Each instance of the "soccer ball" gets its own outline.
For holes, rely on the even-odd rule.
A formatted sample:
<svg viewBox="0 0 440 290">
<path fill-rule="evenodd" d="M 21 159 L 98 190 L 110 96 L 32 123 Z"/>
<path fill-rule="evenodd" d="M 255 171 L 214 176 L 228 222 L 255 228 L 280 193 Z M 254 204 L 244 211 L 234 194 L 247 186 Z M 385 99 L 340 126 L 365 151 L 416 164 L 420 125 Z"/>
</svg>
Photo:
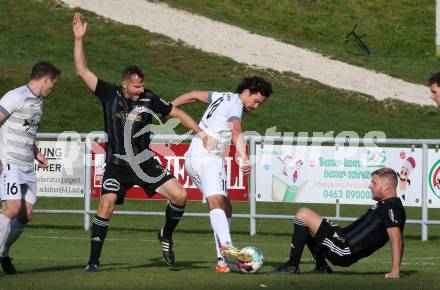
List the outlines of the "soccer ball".
<svg viewBox="0 0 440 290">
<path fill-rule="evenodd" d="M 242 261 L 238 261 L 238 265 L 242 273 L 255 273 L 257 272 L 263 267 L 263 263 L 264 259 L 263 254 L 260 250 L 256 248 L 251 246 L 247 246 L 247 247 L 242 248 L 240 252 L 248 254 L 252 257 L 252 261 L 247 263 Z"/>
</svg>

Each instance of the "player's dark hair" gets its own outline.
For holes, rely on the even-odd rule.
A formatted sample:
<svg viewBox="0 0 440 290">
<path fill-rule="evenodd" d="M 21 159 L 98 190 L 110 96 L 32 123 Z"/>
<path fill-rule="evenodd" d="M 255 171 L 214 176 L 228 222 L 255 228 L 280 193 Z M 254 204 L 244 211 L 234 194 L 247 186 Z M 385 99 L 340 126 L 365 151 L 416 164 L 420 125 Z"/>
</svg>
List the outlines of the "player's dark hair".
<svg viewBox="0 0 440 290">
<path fill-rule="evenodd" d="M 249 89 L 250 93 L 252 94 L 259 93 L 267 98 L 268 97 L 273 93 L 272 87 L 271 83 L 260 77 L 256 76 L 251 76 L 253 77 L 247 77 L 243 79 L 241 83 L 237 86 L 236 93 L 241 94 L 244 90 Z"/>
<path fill-rule="evenodd" d="M 398 183 L 397 174 L 393 169 L 386 167 L 375 170 L 371 174 L 371 176 L 377 175 L 378 176 L 386 178 L 391 181 L 391 185 L 392 184 L 394 188 L 396 188 Z"/>
<path fill-rule="evenodd" d="M 42 61 L 35 64 L 32 69 L 30 77 L 31 80 L 38 80 L 46 76 L 49 76 L 52 80 L 56 78 L 61 74 L 60 70 L 50 63 L 46 61 Z"/>
<path fill-rule="evenodd" d="M 434 73 L 429 79 L 428 82 L 428 86 L 430 86 L 434 84 L 436 84 L 440 86 L 440 72 L 436 72 L 438 73 Z"/>
<path fill-rule="evenodd" d="M 138 67 L 134 65 L 129 65 L 131 66 L 126 67 L 121 73 L 122 80 L 130 80 L 131 77 L 135 75 L 136 75 L 143 80 L 144 78 L 144 74 L 142 70 Z"/>
</svg>

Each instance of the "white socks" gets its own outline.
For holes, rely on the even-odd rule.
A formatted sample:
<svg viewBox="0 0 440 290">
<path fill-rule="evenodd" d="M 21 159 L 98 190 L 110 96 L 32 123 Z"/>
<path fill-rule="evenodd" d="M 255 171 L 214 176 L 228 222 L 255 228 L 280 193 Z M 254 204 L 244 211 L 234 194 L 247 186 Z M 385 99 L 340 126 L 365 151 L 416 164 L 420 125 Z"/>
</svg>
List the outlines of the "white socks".
<svg viewBox="0 0 440 290">
<path fill-rule="evenodd" d="M 217 237 L 216 233 L 214 231 L 214 239 L 216 248 L 217 258 L 219 260 L 223 260 L 223 257 L 220 252 L 220 246 L 221 246 L 218 238 Z M 227 220 L 229 228 L 231 227 L 231 224 L 232 218 L 227 218 Z"/>
<path fill-rule="evenodd" d="M 210 219 L 212 227 L 219 240 L 220 244 L 220 245 L 227 244 L 227 243 L 231 244 L 231 240 L 228 222 L 226 216 L 225 212 L 221 209 L 214 209 L 210 211 Z"/>
<path fill-rule="evenodd" d="M 2 253 L 5 247 L 5 244 L 9 235 L 11 226 L 10 227 L 11 221 L 9 218 L 2 214 L 0 214 L 0 250 Z"/>
<path fill-rule="evenodd" d="M 19 238 L 23 231 L 25 226 L 26 225 L 22 223 L 16 218 L 10 222 L 10 231 L 3 248 L 0 248 L 0 256 L 4 257 L 9 255 L 8 254 L 9 250 L 13 243 Z"/>
</svg>

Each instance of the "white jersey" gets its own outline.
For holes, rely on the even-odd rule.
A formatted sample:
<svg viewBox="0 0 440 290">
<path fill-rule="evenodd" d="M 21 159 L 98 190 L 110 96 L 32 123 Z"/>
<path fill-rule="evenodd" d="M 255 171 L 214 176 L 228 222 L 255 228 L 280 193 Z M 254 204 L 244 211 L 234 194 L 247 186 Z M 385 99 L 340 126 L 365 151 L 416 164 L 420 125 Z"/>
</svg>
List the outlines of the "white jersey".
<svg viewBox="0 0 440 290">
<path fill-rule="evenodd" d="M 202 118 L 198 126 L 209 135 L 218 140 L 216 148 L 210 152 L 211 154 L 222 155 L 228 145 L 231 141 L 232 130 L 230 122 L 234 119 L 241 120 L 243 109 L 243 104 L 240 99 L 238 94 L 227 92 L 222 93 L 216 92 L 209 92 L 208 97 L 209 105 Z M 203 145 L 202 141 L 198 138 L 193 138 L 188 153 L 192 156 L 203 156 L 209 153 Z"/>
<path fill-rule="evenodd" d="M 8 117 L 4 123 L 0 125 L 0 159 L 3 164 L 15 164 L 26 168 L 33 169 L 34 165 L 34 154 L 33 150 L 37 129 L 42 117 L 43 98 L 39 96 L 34 95 L 27 86 L 22 86 L 6 93 L 0 100 L 0 110 L 4 115 Z"/>
</svg>

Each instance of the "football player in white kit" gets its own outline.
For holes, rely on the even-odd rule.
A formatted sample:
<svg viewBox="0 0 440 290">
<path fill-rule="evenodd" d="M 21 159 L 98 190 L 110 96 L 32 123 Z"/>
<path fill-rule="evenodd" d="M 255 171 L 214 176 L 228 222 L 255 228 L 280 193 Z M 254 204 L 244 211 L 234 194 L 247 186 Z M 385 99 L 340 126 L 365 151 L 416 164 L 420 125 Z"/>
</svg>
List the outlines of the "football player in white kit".
<svg viewBox="0 0 440 290">
<path fill-rule="evenodd" d="M 197 101 L 209 104 L 198 126 L 212 138 L 207 150 L 197 137 L 193 139 L 185 156 L 185 168 L 196 186 L 201 190 L 207 200 L 211 224 L 213 229 L 216 243 L 218 262 L 216 272 L 228 272 L 231 271 L 224 257 L 245 260 L 250 258 L 241 255 L 238 249 L 233 246 L 230 233 L 229 224 L 233 212 L 227 191 L 227 183 L 223 158 L 224 152 L 231 140 L 236 147 L 237 155 L 236 161 L 245 175 L 250 173 L 251 167 L 242 132 L 241 121 L 242 111 L 249 112 L 255 109 L 265 101 L 272 93 L 272 85 L 261 77 L 253 76 L 244 79 L 238 86 L 235 93 L 225 92 L 192 91 L 176 98 L 172 103 L 176 107 Z"/>
<path fill-rule="evenodd" d="M 54 66 L 48 62 L 43 61 L 35 64 L 32 70 L 29 83 L 8 92 L 0 99 L 0 194 L 2 202 L 2 211 L 0 215 L 0 262 L 5 273 L 14 274 L 16 270 L 9 255 L 9 250 L 11 246 L 19 237 L 23 231 L 25 226 L 31 219 L 37 195 L 36 177 L 34 167 L 34 158 L 38 161 L 40 167 L 44 168 L 48 166 L 47 158 L 38 150 L 35 144 L 35 139 L 38 126 L 42 117 L 43 98 L 51 93 L 61 72 Z"/>
</svg>

